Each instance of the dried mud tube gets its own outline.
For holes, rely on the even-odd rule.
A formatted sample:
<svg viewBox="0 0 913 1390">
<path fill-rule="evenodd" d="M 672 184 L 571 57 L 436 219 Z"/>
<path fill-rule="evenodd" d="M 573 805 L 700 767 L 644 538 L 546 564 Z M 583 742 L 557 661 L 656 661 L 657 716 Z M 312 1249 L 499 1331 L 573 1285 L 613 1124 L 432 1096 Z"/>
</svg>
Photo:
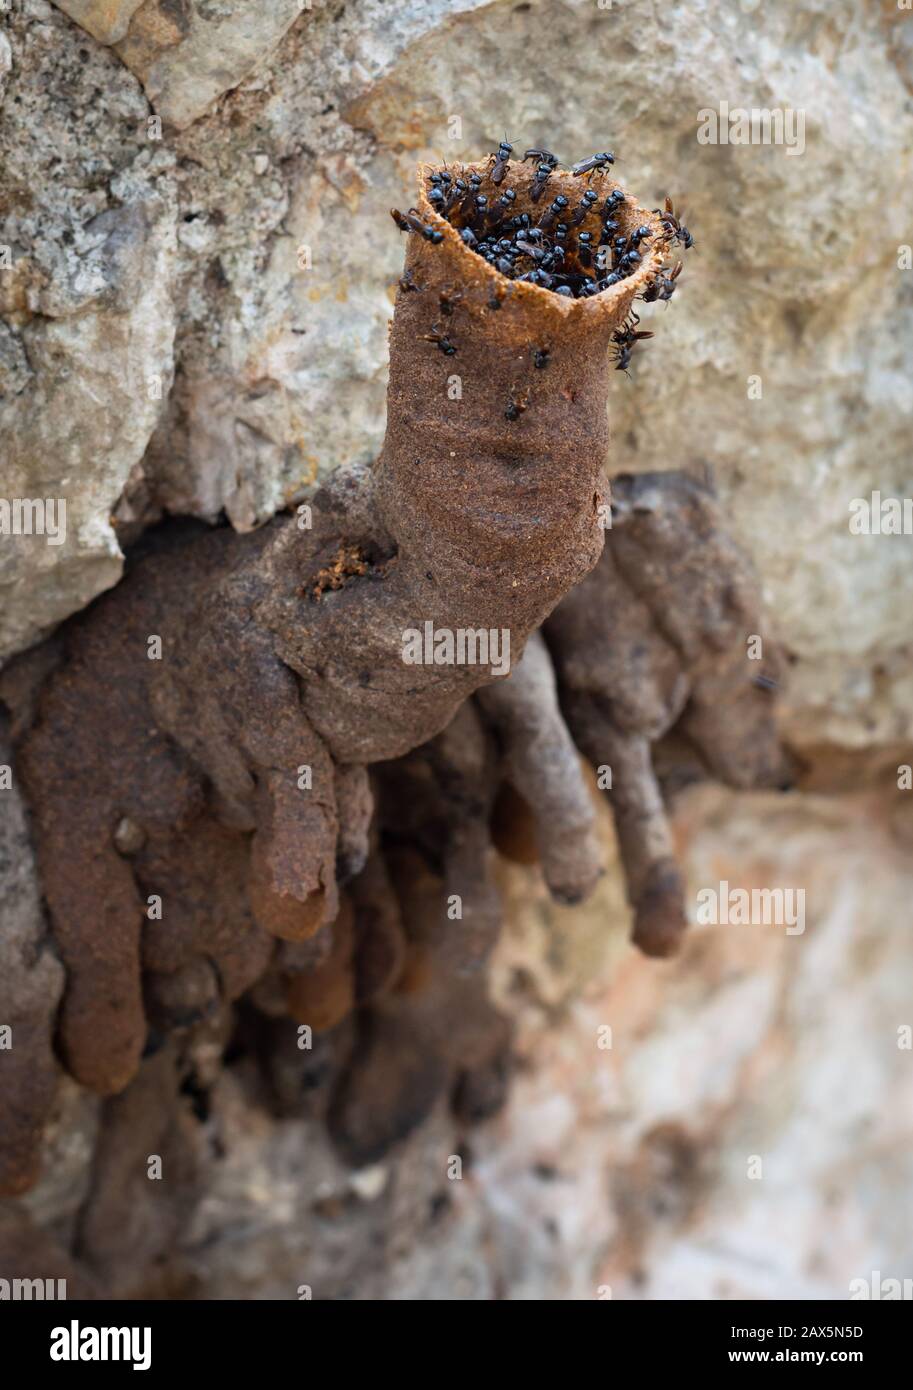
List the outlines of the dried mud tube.
<svg viewBox="0 0 913 1390">
<path fill-rule="evenodd" d="M 649 746 L 675 726 L 691 737 L 712 774 L 734 777 L 743 737 L 754 741 L 758 779 L 780 776 L 769 690 L 758 685 L 740 647 L 744 626 L 758 627 L 749 569 L 723 531 L 711 494 L 681 475 L 655 475 L 649 508 L 639 480 L 622 482 L 609 532 L 607 383 L 642 338 L 634 301 L 669 300 L 679 280 L 673 247 L 691 242 L 671 207 L 648 213 L 608 175 L 608 151 L 567 171 L 545 150 L 513 163 L 507 146 L 477 165 L 420 168 L 417 206 L 394 217 L 409 239 L 391 327 L 387 438 L 373 468 L 339 470 L 315 496 L 310 517 L 281 515 L 252 536 L 173 522 L 138 543 L 124 581 L 2 676 L 0 693 L 10 713 L 15 779 L 31 828 L 49 928 L 18 943 L 10 986 L 0 983 L 0 1020 L 15 1018 L 15 1046 L 0 1053 L 0 1194 L 23 1193 L 35 1180 L 58 1067 L 107 1101 L 78 1243 L 88 1271 L 117 1283 L 109 1243 L 133 1191 L 123 1156 L 172 1143 L 195 1165 L 183 1113 L 213 1084 L 212 1063 L 242 1035 L 278 1114 L 301 1106 L 302 1069 L 310 1069 L 309 1094 L 346 1159 L 368 1163 L 419 1122 L 443 1093 L 470 1119 L 491 1113 L 508 1078 L 509 1028 L 487 1000 L 484 963 L 500 928 L 493 845 L 516 858 L 540 857 L 549 890 L 562 903 L 586 898 L 603 870 L 590 781 L 580 758 L 619 766 L 612 795 L 640 945 L 658 955 L 672 949 L 683 922 L 680 890 Z M 313 1030 L 321 1080 L 296 1045 L 300 1024 Z M 183 1215 L 148 1220 L 150 1249 Z M 425 660 L 404 660 L 406 634 L 422 637 Z M 459 661 L 459 634 L 475 644 L 476 659 Z M 479 634 L 499 634 L 501 655 L 479 646 Z"/>
</svg>

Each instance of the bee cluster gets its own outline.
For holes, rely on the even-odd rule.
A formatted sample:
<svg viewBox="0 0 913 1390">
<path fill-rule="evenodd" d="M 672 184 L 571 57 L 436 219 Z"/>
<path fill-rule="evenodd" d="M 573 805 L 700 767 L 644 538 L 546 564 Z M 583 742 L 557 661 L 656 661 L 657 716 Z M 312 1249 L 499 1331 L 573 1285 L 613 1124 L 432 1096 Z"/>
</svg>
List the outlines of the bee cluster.
<svg viewBox="0 0 913 1390">
<path fill-rule="evenodd" d="M 654 225 L 639 225 L 626 235 L 621 229 L 620 211 L 627 197 L 617 186 L 604 198 L 591 187 L 586 188 L 576 206 L 564 192 L 547 201 L 548 182 L 561 163 L 551 151 L 537 147 L 526 150 L 520 163 L 533 162 L 536 170 L 526 196 L 532 210 L 519 211 L 516 190 L 505 186 L 514 147 L 505 140 L 491 156 L 487 171 L 439 168 L 428 176 L 427 197 L 430 205 L 456 228 L 465 244 L 510 280 L 531 283 L 568 298 L 585 298 L 602 292 L 634 273 L 651 241 L 692 246 L 692 236 L 676 217 L 669 198 L 663 214 L 658 211 L 662 231 L 657 233 Z M 423 221 L 414 207 L 406 214 L 393 210 L 392 214 L 401 230 L 418 234 L 437 244 L 444 238 L 439 228 Z M 668 301 L 674 292 L 681 262 L 660 272 L 642 297 L 650 301 Z M 581 179 L 614 164 L 615 155 L 605 150 L 571 166 L 570 176 Z"/>
</svg>

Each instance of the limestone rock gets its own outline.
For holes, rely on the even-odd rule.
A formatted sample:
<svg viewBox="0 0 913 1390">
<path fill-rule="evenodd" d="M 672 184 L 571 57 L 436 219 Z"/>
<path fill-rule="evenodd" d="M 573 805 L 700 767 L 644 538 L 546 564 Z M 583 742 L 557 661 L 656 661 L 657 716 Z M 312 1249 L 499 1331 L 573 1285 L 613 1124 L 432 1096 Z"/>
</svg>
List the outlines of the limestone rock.
<svg viewBox="0 0 913 1390">
<path fill-rule="evenodd" d="M 167 122 L 181 129 L 193 122 L 225 91 L 235 86 L 272 53 L 289 27 L 301 16 L 303 7 L 295 0 L 278 0 L 266 7 L 239 0 L 193 0 L 176 6 L 165 0 L 145 0 L 116 48 L 122 59 L 140 78 L 152 104 Z"/>
<path fill-rule="evenodd" d="M 103 44 L 113 45 L 126 65 L 139 77 L 157 113 L 172 126 L 182 129 L 193 122 L 224 92 L 234 87 L 274 50 L 287 30 L 310 6 L 295 0 L 278 0 L 265 7 L 246 0 L 100 0 L 55 0 L 60 8 Z"/>
<path fill-rule="evenodd" d="M 0 494 L 7 504 L 66 504 L 66 535 L 52 545 L 45 534 L 0 534 L 0 660 L 32 642 L 119 577 L 123 558 L 109 519 L 131 471 L 141 458 L 170 388 L 175 317 L 173 301 L 175 193 L 166 173 L 172 157 L 146 143 L 142 121 L 147 108 L 136 82 L 119 61 L 48 6 L 32 0 L 6 19 L 14 63 L 2 93 L 3 156 L 0 165 L 0 207 L 3 217 L 0 282 Z"/>
<path fill-rule="evenodd" d="M 109 518 L 133 465 L 142 457 L 171 382 L 174 321 L 168 295 L 169 265 L 174 243 L 174 209 L 157 195 L 142 203 L 101 213 L 85 226 L 84 255 L 68 258 L 69 278 L 26 295 L 36 311 L 21 328 L 22 352 L 35 379 L 32 390 L 6 394 L 0 402 L 0 421 L 4 442 L 4 485 L 9 498 L 54 505 L 54 536 L 48 521 L 30 525 L 31 534 L 4 535 L 0 552 L 0 591 L 3 595 L 0 650 L 7 654 L 20 649 L 72 611 L 75 598 L 81 605 L 118 580 L 123 560 Z"/>
<path fill-rule="evenodd" d="M 0 721 L 0 950 L 0 1084 L 11 1104 L 13 1135 L 6 1135 L 5 1161 L 0 1170 L 0 1190 L 6 1194 L 24 1190 L 33 1174 L 41 1144 L 43 1124 L 56 1090 L 58 1070 L 52 1050 L 53 1021 L 64 984 L 64 970 L 48 943 L 42 912 L 36 866 L 30 846 L 24 808 L 15 779 L 5 721 Z"/>
<path fill-rule="evenodd" d="M 144 4 L 144 0 L 54 0 L 58 8 L 78 23 L 102 44 L 114 44 L 125 37 L 135 12 Z"/>
</svg>

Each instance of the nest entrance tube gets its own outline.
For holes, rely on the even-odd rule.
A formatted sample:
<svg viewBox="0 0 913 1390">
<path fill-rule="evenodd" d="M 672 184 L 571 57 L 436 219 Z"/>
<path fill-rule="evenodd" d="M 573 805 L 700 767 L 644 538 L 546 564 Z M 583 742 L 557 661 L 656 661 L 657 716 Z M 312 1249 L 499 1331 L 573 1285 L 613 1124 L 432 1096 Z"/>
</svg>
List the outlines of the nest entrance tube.
<svg viewBox="0 0 913 1390">
<path fill-rule="evenodd" d="M 420 194 L 418 204 L 406 217 L 393 213 L 402 229 L 416 231 L 433 244 L 447 239 L 451 227 L 465 247 L 513 285 L 543 289 L 559 298 L 613 297 L 611 292 L 626 281 L 633 281 L 634 293 L 642 292 L 658 274 L 671 229 L 658 213 L 647 213 L 612 177 L 597 168 L 580 175 L 553 166 L 546 177 L 523 163 L 503 166 L 486 162 L 464 165 L 420 166 Z"/>
<path fill-rule="evenodd" d="M 452 577 L 465 576 L 464 624 L 494 627 L 504 623 L 503 569 L 512 568 L 513 612 L 527 631 L 593 566 L 602 548 L 600 475 L 608 453 L 607 407 L 609 354 L 629 328 L 633 301 L 660 278 L 669 239 L 661 218 L 644 210 L 601 170 L 579 177 L 556 168 L 537 201 L 535 169 L 511 165 L 500 185 L 492 183 L 494 164 L 479 164 L 420 167 L 417 205 L 395 219 L 408 234 L 405 272 L 400 282 L 391 334 L 387 433 L 376 473 L 377 496 L 385 524 L 400 546 L 400 564 L 413 565 L 417 589 L 445 563 Z M 522 232 L 545 220 L 549 248 L 561 224 L 549 212 L 560 195 L 570 210 L 565 248 L 558 257 L 572 277 L 580 274 L 581 234 L 591 235 L 595 257 L 605 221 L 617 222 L 626 246 L 638 228 L 645 228 L 636 266 L 597 293 L 576 296 L 527 278 L 510 277 L 480 251 L 488 233 L 510 233 L 519 243 L 512 267 L 522 276 L 537 263 Z M 511 208 L 483 215 L 471 198 L 487 196 L 494 207 L 511 191 Z M 458 184 L 476 183 L 489 193 L 460 195 Z"/>
</svg>

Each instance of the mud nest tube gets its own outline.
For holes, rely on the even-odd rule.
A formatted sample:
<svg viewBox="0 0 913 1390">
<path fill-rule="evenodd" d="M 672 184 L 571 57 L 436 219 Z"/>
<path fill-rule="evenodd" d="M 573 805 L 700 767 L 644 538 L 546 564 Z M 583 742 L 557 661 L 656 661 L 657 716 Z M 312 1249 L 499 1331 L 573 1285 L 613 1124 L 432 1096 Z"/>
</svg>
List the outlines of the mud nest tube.
<svg viewBox="0 0 913 1390">
<path fill-rule="evenodd" d="M 10 946 L 12 968 L 0 982 L 0 1019 L 13 1018 L 17 1045 L 0 1053 L 0 1193 L 24 1192 L 39 1175 L 43 1133 L 60 1069 L 105 1099 L 92 1181 L 77 1241 L 86 1270 L 117 1285 L 115 1233 L 132 1203 L 173 1205 L 146 1224 L 150 1258 L 169 1241 L 206 1175 L 187 1129 L 226 1066 L 254 1061 L 263 1097 L 276 1113 L 316 1115 L 350 1163 L 370 1163 L 418 1125 L 443 1096 L 469 1121 L 489 1115 L 503 1099 L 510 1072 L 510 1028 L 488 1000 L 485 965 L 501 926 L 494 849 L 523 862 L 539 861 L 551 896 L 569 905 L 586 899 L 604 870 L 591 767 L 615 769 L 610 790 L 638 945 L 652 955 L 675 950 L 687 917 L 653 752 L 660 739 L 678 738 L 696 772 L 741 785 L 781 784 L 785 774 L 775 729 L 776 657 L 762 670 L 745 655 L 745 634 L 761 631 L 757 582 L 705 483 L 674 472 L 607 482 L 607 381 L 642 339 L 634 301 L 669 300 L 679 281 L 673 247 L 691 244 L 671 205 L 647 212 L 606 173 L 607 157 L 574 173 L 550 157 L 513 162 L 503 149 L 478 165 L 421 166 L 416 207 L 394 217 L 409 237 L 391 331 L 387 437 L 373 467 L 338 470 L 314 497 L 312 527 L 281 515 L 253 535 L 166 526 L 141 540 L 121 584 L 67 623 L 44 650 L 15 661 L 0 681 L 9 714 L 16 793 L 35 848 L 48 931 L 35 919 Z M 491 654 L 461 664 L 445 640 L 424 663 L 404 662 L 404 633 L 507 633 L 510 675 Z M 187 1175 L 178 1197 L 134 1180 L 137 1156 L 172 1147 Z"/>
</svg>

